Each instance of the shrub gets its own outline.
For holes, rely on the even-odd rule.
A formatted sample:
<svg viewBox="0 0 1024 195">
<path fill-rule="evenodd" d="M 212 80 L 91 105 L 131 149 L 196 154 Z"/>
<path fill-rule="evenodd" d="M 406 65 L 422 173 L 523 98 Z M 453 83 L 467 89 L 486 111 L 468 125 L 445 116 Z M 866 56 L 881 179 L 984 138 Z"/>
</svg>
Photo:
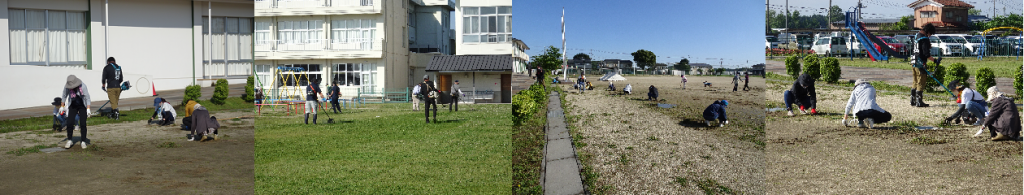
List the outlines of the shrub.
<svg viewBox="0 0 1024 195">
<path fill-rule="evenodd" d="M 934 79 L 930 78 L 925 78 L 925 85 L 927 89 L 925 90 L 933 90 L 938 87 L 939 87 L 943 86 L 939 83 L 935 81 L 937 80 L 940 81 L 944 81 L 944 75 L 946 75 L 944 66 L 934 64 L 933 62 L 928 62 L 928 71 L 935 77 Z"/>
<path fill-rule="evenodd" d="M 243 94 L 241 98 L 245 101 L 248 102 L 253 102 L 254 100 L 254 76 L 249 76 L 246 81 L 245 94 Z"/>
<path fill-rule="evenodd" d="M 804 74 L 808 74 L 811 78 L 815 80 L 819 80 L 821 78 L 819 58 L 815 55 L 812 55 L 814 54 L 806 56 L 803 60 L 804 63 L 803 68 L 803 72 Z"/>
<path fill-rule="evenodd" d="M 185 93 L 182 103 L 181 101 L 181 105 L 186 105 L 186 103 L 190 100 L 194 100 L 198 101 L 202 94 L 201 91 L 201 86 L 199 85 L 190 85 L 185 88 Z"/>
<path fill-rule="evenodd" d="M 833 57 L 829 57 L 822 60 L 821 65 L 821 74 L 823 80 L 829 83 L 835 83 L 839 80 L 841 73 L 841 69 L 839 65 L 838 59 Z"/>
<path fill-rule="evenodd" d="M 976 76 L 976 81 L 977 91 L 984 96 L 988 97 L 987 90 L 988 88 L 996 85 L 995 76 L 993 71 L 989 68 L 982 68 L 977 71 Z"/>
<path fill-rule="evenodd" d="M 1015 75 L 1014 84 L 1015 93 L 1018 98 L 1019 99 L 1024 96 L 1024 94 L 1022 94 L 1022 88 L 1024 84 L 1024 73 L 1021 72 L 1024 71 L 1024 64 L 1022 64 L 1022 67 L 1018 68 Z"/>
<path fill-rule="evenodd" d="M 226 102 L 225 101 L 229 94 L 228 93 L 228 83 L 226 79 L 218 79 L 216 82 L 215 86 L 215 90 L 213 95 L 210 100 L 213 103 L 217 105 L 222 105 Z"/>
<path fill-rule="evenodd" d="M 788 74 L 793 77 L 794 80 L 797 79 L 800 74 L 801 70 L 800 71 L 801 68 L 799 62 L 799 58 L 796 56 L 790 56 L 785 59 L 785 61 L 786 69 Z"/>
<path fill-rule="evenodd" d="M 970 74 L 967 70 L 965 65 L 961 63 L 952 63 L 946 71 L 945 82 L 948 83 L 954 80 L 958 80 L 962 85 L 969 86 L 968 79 L 970 78 Z"/>
</svg>

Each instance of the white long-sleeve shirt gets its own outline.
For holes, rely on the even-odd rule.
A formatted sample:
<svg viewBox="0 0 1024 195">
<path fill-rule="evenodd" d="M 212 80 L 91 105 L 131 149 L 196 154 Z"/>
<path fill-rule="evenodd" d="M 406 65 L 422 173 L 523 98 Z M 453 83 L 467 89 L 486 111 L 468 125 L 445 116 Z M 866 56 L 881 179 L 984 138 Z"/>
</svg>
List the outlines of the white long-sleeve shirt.
<svg viewBox="0 0 1024 195">
<path fill-rule="evenodd" d="M 975 101 L 984 101 L 984 97 L 979 93 L 975 90 L 968 88 L 964 88 L 966 89 L 962 90 L 960 98 L 961 98 L 961 103 L 959 104 L 964 104 L 965 106 L 968 102 Z"/>
<path fill-rule="evenodd" d="M 178 118 L 177 115 L 177 114 L 173 107 L 170 103 L 166 103 L 166 102 L 161 105 L 161 110 L 164 112 L 168 112 L 168 111 L 172 113 L 172 115 L 174 118 Z"/>
<path fill-rule="evenodd" d="M 856 113 L 865 110 L 871 109 L 876 110 L 880 112 L 887 112 L 878 106 L 876 102 L 876 91 L 874 87 L 869 84 L 862 84 L 856 86 L 852 92 L 845 109 L 844 116 L 851 113 Z"/>
</svg>

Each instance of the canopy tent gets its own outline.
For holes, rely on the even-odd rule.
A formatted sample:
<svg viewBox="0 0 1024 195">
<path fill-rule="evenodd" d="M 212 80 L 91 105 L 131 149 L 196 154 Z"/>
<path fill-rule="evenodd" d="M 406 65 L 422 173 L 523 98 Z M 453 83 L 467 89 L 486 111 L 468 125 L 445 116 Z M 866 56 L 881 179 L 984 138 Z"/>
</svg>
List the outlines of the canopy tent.
<svg viewBox="0 0 1024 195">
<path fill-rule="evenodd" d="M 622 81 L 627 80 L 619 74 L 613 73 L 612 74 L 601 78 L 600 80 L 607 81 Z"/>
</svg>

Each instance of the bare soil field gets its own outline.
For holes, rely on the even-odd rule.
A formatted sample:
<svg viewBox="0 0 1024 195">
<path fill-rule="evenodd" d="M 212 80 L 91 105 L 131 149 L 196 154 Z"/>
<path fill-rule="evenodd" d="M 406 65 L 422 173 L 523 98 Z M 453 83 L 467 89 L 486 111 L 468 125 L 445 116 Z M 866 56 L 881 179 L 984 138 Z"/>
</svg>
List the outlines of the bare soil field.
<svg viewBox="0 0 1024 195">
<path fill-rule="evenodd" d="M 43 148 L 54 148 L 56 143 L 66 137 L 65 132 L 53 132 L 48 129 L 0 134 L 0 194 L 61 194 L 65 193 L 86 194 L 254 194 L 254 120 L 251 112 L 238 111 L 226 113 L 212 113 L 220 120 L 219 141 L 189 142 L 184 138 L 188 131 L 179 130 L 180 120 L 176 121 L 177 125 L 164 127 L 148 125 L 146 121 L 126 121 L 121 123 L 90 126 L 88 135 L 93 144 L 83 150 L 77 143 L 71 149 L 49 153 L 34 151 L 18 153 L 19 149 L 34 147 Z M 75 131 L 76 138 L 81 134 Z"/>
<path fill-rule="evenodd" d="M 878 93 L 877 104 L 894 116 L 890 123 L 876 124 L 875 129 L 845 127 L 841 124 L 842 114 L 850 93 L 850 88 L 817 84 L 819 115 L 802 115 L 797 111 L 796 117 L 787 117 L 785 110 L 767 113 L 767 178 L 769 194 L 1012 194 L 1022 194 L 1022 142 L 1013 141 L 993 142 L 988 140 L 987 132 L 981 137 L 971 137 L 979 127 L 960 125 L 937 128 L 942 119 L 956 110 L 955 102 L 933 98 L 926 98 L 931 107 L 923 108 L 911 107 L 905 94 Z M 782 92 L 790 87 L 793 81 L 768 80 L 766 98 L 768 108 L 782 107 Z M 933 129 L 922 129 L 916 127 L 937 127 Z"/>
<path fill-rule="evenodd" d="M 582 143 L 577 145 L 577 152 L 585 164 L 593 168 L 599 175 L 595 185 L 611 194 L 695 194 L 703 192 L 761 194 L 766 192 L 764 181 L 765 160 L 764 151 L 764 79 L 751 77 L 751 91 L 732 92 L 731 77 L 710 77 L 688 76 L 689 82 L 685 90 L 680 87 L 680 78 L 673 76 L 624 76 L 629 80 L 615 82 L 618 92 L 607 91 L 608 82 L 591 79 L 596 88 L 580 94 L 569 85 L 558 85 L 566 90 L 566 115 L 574 140 Z M 727 111 L 730 123 L 724 127 L 706 127 L 701 116 L 704 109 L 714 101 L 725 98 L 730 102 Z M 661 102 L 644 101 L 650 84 L 659 88 Z M 621 95 L 621 89 L 628 83 L 633 85 L 633 95 Z M 701 86 L 702 81 L 713 82 L 713 87 L 706 88 Z M 671 108 L 658 107 L 657 103 L 672 104 Z"/>
</svg>

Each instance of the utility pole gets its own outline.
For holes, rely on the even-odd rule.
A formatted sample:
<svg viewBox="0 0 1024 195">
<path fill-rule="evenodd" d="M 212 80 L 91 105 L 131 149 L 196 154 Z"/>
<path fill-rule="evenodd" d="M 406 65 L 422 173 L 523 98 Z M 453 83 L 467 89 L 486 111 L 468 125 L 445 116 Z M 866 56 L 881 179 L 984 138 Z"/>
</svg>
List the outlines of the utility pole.
<svg viewBox="0 0 1024 195">
<path fill-rule="evenodd" d="M 862 7 L 861 0 L 858 0 L 857 8 L 856 12 L 857 10 L 858 19 L 862 19 L 861 15 L 861 11 L 860 10 Z"/>
<path fill-rule="evenodd" d="M 771 15 L 766 15 L 766 20 L 767 18 L 766 25 L 766 34 L 769 34 L 771 30 Z M 770 13 L 768 12 L 772 9 L 770 9 L 770 0 L 766 0 L 766 13 Z"/>
<path fill-rule="evenodd" d="M 994 19 L 996 15 L 996 0 L 992 0 L 993 2 L 993 6 L 992 19 Z"/>
<path fill-rule="evenodd" d="M 788 29 L 788 20 L 790 16 L 789 13 L 790 15 L 789 9 L 787 8 L 789 8 L 788 4 L 788 0 L 786 0 L 786 11 L 785 24 L 785 28 Z"/>
<path fill-rule="evenodd" d="M 827 14 L 826 12 L 828 22 L 827 24 L 827 28 L 830 29 L 832 28 L 831 14 L 832 0 L 829 0 L 829 5 L 826 9 Z"/>
</svg>

